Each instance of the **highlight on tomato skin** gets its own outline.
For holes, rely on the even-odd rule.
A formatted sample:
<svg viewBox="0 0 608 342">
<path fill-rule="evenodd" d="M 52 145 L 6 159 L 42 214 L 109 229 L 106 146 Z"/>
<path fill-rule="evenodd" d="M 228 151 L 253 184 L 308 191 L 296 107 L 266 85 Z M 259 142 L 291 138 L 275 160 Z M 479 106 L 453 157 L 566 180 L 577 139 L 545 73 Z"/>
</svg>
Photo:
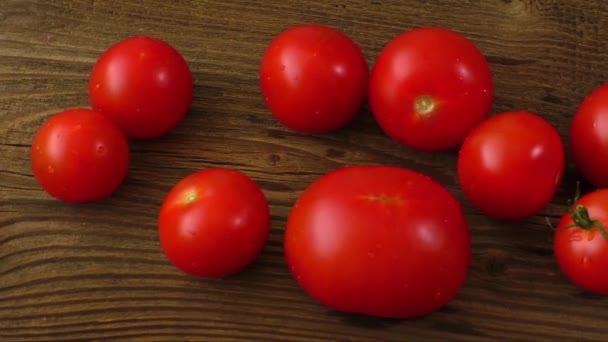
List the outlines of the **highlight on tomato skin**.
<svg viewBox="0 0 608 342">
<path fill-rule="evenodd" d="M 357 165 L 345 167 L 329 172 L 311 183 L 297 199 L 289 214 L 284 235 L 284 253 L 290 272 L 297 284 L 318 303 L 340 312 L 401 319 L 419 317 L 432 313 L 451 302 L 465 283 L 472 258 L 471 242 L 468 224 L 458 201 L 441 185 L 427 176 L 405 168 L 386 166 Z"/>
<path fill-rule="evenodd" d="M 239 171 L 227 168 L 207 168 L 195 172 L 178 181 L 167 194 L 161 206 L 158 219 L 158 229 L 161 246 L 168 260 L 177 268 L 187 274 L 199 277 L 212 279 L 228 277 L 242 271 L 257 259 L 269 237 L 271 224 L 269 204 L 262 190 L 250 177 Z"/>
<path fill-rule="evenodd" d="M 39 184 L 48 194 L 57 199 L 67 202 L 81 203 L 101 200 L 113 194 L 123 182 L 128 172 L 130 158 L 128 141 L 121 129 L 110 119 L 104 115 L 86 108 L 76 108 L 65 110 L 51 116 L 39 127 L 32 140 L 30 155 L 30 161 L 33 174 Z"/>
<path fill-rule="evenodd" d="M 608 295 L 608 245 L 608 188 L 595 190 L 579 198 L 575 198 L 574 202 L 562 216 L 555 230 L 553 244 L 556 263 L 564 276 L 572 283 L 583 290 L 600 295 Z"/>
<path fill-rule="evenodd" d="M 144 35 L 139 35 L 126 38 L 113 44 L 102 53 L 94 64 L 89 77 L 88 91 L 89 99 L 93 109 L 112 118 L 123 130 L 129 139 L 144 140 L 157 138 L 164 135 L 175 128 L 181 123 L 189 111 L 193 97 L 194 85 L 191 70 L 183 55 L 172 45 L 161 39 Z"/>
</svg>

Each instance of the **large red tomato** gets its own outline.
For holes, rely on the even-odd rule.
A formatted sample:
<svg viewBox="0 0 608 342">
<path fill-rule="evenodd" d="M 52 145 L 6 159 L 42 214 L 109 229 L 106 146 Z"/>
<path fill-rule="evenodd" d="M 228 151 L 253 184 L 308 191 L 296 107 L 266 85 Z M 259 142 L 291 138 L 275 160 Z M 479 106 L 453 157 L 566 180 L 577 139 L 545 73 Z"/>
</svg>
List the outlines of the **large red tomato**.
<svg viewBox="0 0 608 342">
<path fill-rule="evenodd" d="M 463 191 L 468 200 L 482 212 L 497 219 L 517 220 L 524 219 L 542 210 L 549 204 L 561 182 L 565 167 L 565 154 L 562 141 L 556 129 L 540 116 L 524 111 L 497 114 L 485 121 L 473 130 L 463 143 L 458 158 L 458 177 Z"/>
<path fill-rule="evenodd" d="M 173 47 L 162 40 L 145 36 L 134 36 L 121 41 L 113 45 L 99 57 L 92 70 L 89 81 L 89 98 L 94 109 L 112 118 L 124 131 L 129 139 L 149 139 L 161 136 L 177 126 L 183 119 L 189 110 L 193 94 L 193 79 L 188 65 L 180 53 Z"/>
<path fill-rule="evenodd" d="M 580 198 L 561 219 L 555 232 L 554 241 L 554 251 L 557 263 L 565 275 L 576 285 L 588 291 L 600 294 L 608 295 L 608 246 L 608 189 L 599 189 Z"/>
<path fill-rule="evenodd" d="M 198 171 L 182 179 L 173 187 L 164 200 L 159 214 L 159 233 L 161 245 L 167 257 L 176 267 L 189 274 L 207 278 L 219 278 L 226 277 L 241 271 L 252 262 L 262 250 L 270 231 L 270 212 L 266 197 L 257 184 L 245 174 L 235 170 L 223 168 L 211 168 Z"/>
<path fill-rule="evenodd" d="M 288 128 L 305 133 L 323 133 L 337 129 L 347 124 L 358 112 L 365 102 L 369 69 L 361 49 L 345 34 L 335 29 L 317 24 L 305 24 L 288 29 L 277 36 L 269 45 L 262 59 L 260 74 L 261 89 L 266 104 L 275 118 Z"/>
<path fill-rule="evenodd" d="M 378 123 L 388 136 L 409 147 L 426 151 L 439 151 L 452 149 L 458 146 L 473 127 L 480 123 L 488 115 L 492 105 L 494 90 L 492 75 L 489 65 L 481 51 L 469 40 L 460 34 L 447 29 L 431 27 L 414 29 L 403 33 L 392 40 L 381 52 L 372 70 L 369 88 L 370 107 Z"/>
<path fill-rule="evenodd" d="M 43 189 L 55 198 L 68 202 L 88 202 L 102 199 L 112 194 L 122 183 L 127 174 L 129 165 L 129 146 L 126 138 L 118 126 L 106 116 L 88 109 L 69 109 L 56 114 L 46 121 L 38 130 L 34 137 L 31 147 L 31 165 L 34 176 Z"/>
<path fill-rule="evenodd" d="M 385 166 L 350 166 L 333 171 L 319 178 L 304 191 L 295 204 L 289 216 L 285 233 L 284 248 L 291 273 L 304 290 L 322 304 L 339 311 L 391 318 L 409 318 L 428 314 L 448 303 L 457 293 L 465 281 L 472 256 L 468 226 L 459 203 L 444 187 L 426 176 L 404 168 Z"/>
<path fill-rule="evenodd" d="M 583 178 L 597 187 L 603 188 L 608 187 L 608 83 L 599 87 L 589 94 L 582 103 L 575 114 L 570 127 L 569 137 L 572 157 L 579 172 Z"/>
</svg>

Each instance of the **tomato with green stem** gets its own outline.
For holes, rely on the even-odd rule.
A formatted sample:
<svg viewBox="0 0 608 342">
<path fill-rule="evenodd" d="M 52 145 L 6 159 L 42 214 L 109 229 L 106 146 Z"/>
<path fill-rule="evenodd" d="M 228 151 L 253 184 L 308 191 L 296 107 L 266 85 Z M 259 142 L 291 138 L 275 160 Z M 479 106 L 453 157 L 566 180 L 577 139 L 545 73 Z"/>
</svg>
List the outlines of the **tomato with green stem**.
<svg viewBox="0 0 608 342">
<path fill-rule="evenodd" d="M 556 260 L 561 270 L 569 280 L 582 289 L 594 293 L 608 295 L 608 243 L 608 233 L 606 227 L 608 227 L 608 189 L 599 189 L 580 197 L 576 196 L 574 204 L 568 208 L 568 212 L 563 215 L 555 230 L 554 241 L 554 251 Z"/>
</svg>

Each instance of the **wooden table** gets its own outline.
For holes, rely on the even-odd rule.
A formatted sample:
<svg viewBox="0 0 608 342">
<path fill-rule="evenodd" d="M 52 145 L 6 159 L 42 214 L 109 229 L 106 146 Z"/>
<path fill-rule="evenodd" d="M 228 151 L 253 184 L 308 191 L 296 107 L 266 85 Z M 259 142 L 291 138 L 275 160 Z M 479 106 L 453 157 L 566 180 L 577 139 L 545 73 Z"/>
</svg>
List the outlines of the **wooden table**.
<svg viewBox="0 0 608 342">
<path fill-rule="evenodd" d="M 0 341 L 143 340 L 265 340 L 300 341 L 324 340 L 473 341 L 557 341 L 608 340 L 608 299 L 587 294 L 569 283 L 558 269 L 552 253 L 552 232 L 545 223 L 546 216 L 554 222 L 561 215 L 578 179 L 570 161 L 563 185 L 554 200 L 542 213 L 519 224 L 498 222 L 480 214 L 464 199 L 455 176 L 456 152 L 422 153 L 402 147 L 383 135 L 366 108 L 349 127 L 329 134 L 308 136 L 294 133 L 278 124 L 266 109 L 257 83 L 260 57 L 270 40 L 283 29 L 305 22 L 318 22 L 341 29 L 361 45 L 371 65 L 387 41 L 406 29 L 433 24 L 458 30 L 477 43 L 490 61 L 495 76 L 496 98 L 493 112 L 526 108 L 552 121 L 567 142 L 568 123 L 580 102 L 591 90 L 608 80 L 608 4 L 603 0 L 573 1 L 566 0 L 310 1 L 234 1 L 2 0 L 0 4 Z M 447 307 L 420 320 L 390 321 L 339 314 L 317 304 L 299 288 L 289 274 L 282 254 L 282 234 L 289 209 L 302 190 L 317 177 L 342 165 L 377 163 L 398 165 L 422 171 L 444 184 L 463 204 L 472 231 L 474 260 L 465 287 Z M 88 106 L 87 76 L 98 55 L 114 42 L 134 34 L 147 34 L 167 40 L 185 55 L 194 73 L 195 95 L 191 111 L 181 126 L 158 140 L 132 143 L 132 164 L 126 183 L 108 200 L 86 205 L 69 205 L 50 198 L 33 179 L 29 162 L 29 145 L 36 129 L 47 117 L 67 107 Z M 167 262 L 158 243 L 156 217 L 163 197 L 176 181 L 195 170 L 212 166 L 235 167 L 249 175 L 262 186 L 270 201 L 273 217 L 271 238 L 259 259 L 242 274 L 220 281 L 208 281 L 186 276 Z"/>
</svg>

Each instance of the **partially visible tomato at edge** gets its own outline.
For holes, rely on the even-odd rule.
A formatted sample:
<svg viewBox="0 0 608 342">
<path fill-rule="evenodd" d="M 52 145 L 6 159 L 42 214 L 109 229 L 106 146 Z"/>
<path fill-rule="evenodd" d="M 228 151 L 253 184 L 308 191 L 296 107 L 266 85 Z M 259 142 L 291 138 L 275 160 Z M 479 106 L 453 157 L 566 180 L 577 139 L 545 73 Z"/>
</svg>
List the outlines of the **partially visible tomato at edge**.
<svg viewBox="0 0 608 342">
<path fill-rule="evenodd" d="M 260 68 L 260 84 L 265 103 L 272 114 L 281 124 L 295 131 L 303 133 L 325 133 L 343 127 L 353 119 L 362 107 L 366 98 L 369 70 L 367 62 L 360 48 L 352 39 L 342 32 L 330 27 L 318 24 L 303 24 L 285 30 L 272 40 L 263 56 Z"/>
<path fill-rule="evenodd" d="M 569 135 L 570 146 L 574 162 L 578 171 L 583 178 L 590 183 L 599 188 L 608 188 L 608 82 L 594 90 L 587 96 L 579 107 L 574 116 L 570 126 Z"/>
<path fill-rule="evenodd" d="M 425 175 L 403 168 L 388 166 L 350 166 L 333 171 L 317 179 L 298 198 L 289 215 L 284 240 L 284 249 L 290 272 L 301 287 L 317 301 L 335 310 L 351 313 L 390 318 L 411 318 L 431 313 L 450 302 L 464 284 L 472 256 L 468 225 L 459 203 L 445 188 Z"/>
<path fill-rule="evenodd" d="M 562 181 L 565 168 L 565 153 L 563 143 L 558 132 L 550 123 L 540 116 L 526 111 L 514 111 L 496 114 L 477 126 L 466 138 L 461 147 L 458 157 L 457 172 L 460 185 L 466 198 L 478 209 L 485 214 L 497 219 L 512 220 L 522 220 L 542 210 L 550 203 Z"/>
<path fill-rule="evenodd" d="M 262 250 L 270 232 L 270 209 L 266 198 L 262 190 L 251 178 L 236 170 L 225 168 L 210 168 L 197 171 L 185 177 L 175 184 L 162 203 L 158 221 L 159 237 L 162 248 L 168 259 L 179 269 L 186 273 L 205 278 L 222 278 L 238 273 L 255 260 Z"/>
<path fill-rule="evenodd" d="M 183 120 L 189 109 L 193 98 L 193 81 L 190 69 L 183 56 L 171 45 L 163 40 L 146 36 L 134 36 L 115 43 L 100 56 L 94 65 L 89 80 L 89 97 L 93 109 L 112 118 L 124 131 L 129 139 L 150 139 L 160 137 L 174 128 Z"/>
<path fill-rule="evenodd" d="M 369 96 L 370 108 L 379 125 L 387 135 L 400 143 L 412 148 L 425 151 L 441 151 L 450 150 L 458 147 L 472 128 L 484 120 L 491 110 L 494 94 L 493 76 L 489 64 L 480 49 L 462 34 L 441 27 L 426 27 L 408 30 L 396 37 L 384 47 L 372 68 L 369 87 Z"/>
<path fill-rule="evenodd" d="M 124 180 L 128 172 L 129 164 L 129 145 L 121 129 L 109 118 L 97 112 L 82 108 L 66 109 L 54 115 L 44 122 L 34 136 L 31 147 L 31 166 L 35 178 L 43 189 L 52 196 L 60 200 L 68 202 L 90 202 L 103 199 L 115 192 Z"/>
<path fill-rule="evenodd" d="M 608 226 L 608 189 L 600 189 L 587 194 L 579 199 L 569 208 L 569 212 L 563 215 L 557 227 L 554 237 L 554 251 L 557 263 L 567 278 L 580 288 L 597 294 L 608 295 L 608 234 L 606 230 Z"/>
</svg>

